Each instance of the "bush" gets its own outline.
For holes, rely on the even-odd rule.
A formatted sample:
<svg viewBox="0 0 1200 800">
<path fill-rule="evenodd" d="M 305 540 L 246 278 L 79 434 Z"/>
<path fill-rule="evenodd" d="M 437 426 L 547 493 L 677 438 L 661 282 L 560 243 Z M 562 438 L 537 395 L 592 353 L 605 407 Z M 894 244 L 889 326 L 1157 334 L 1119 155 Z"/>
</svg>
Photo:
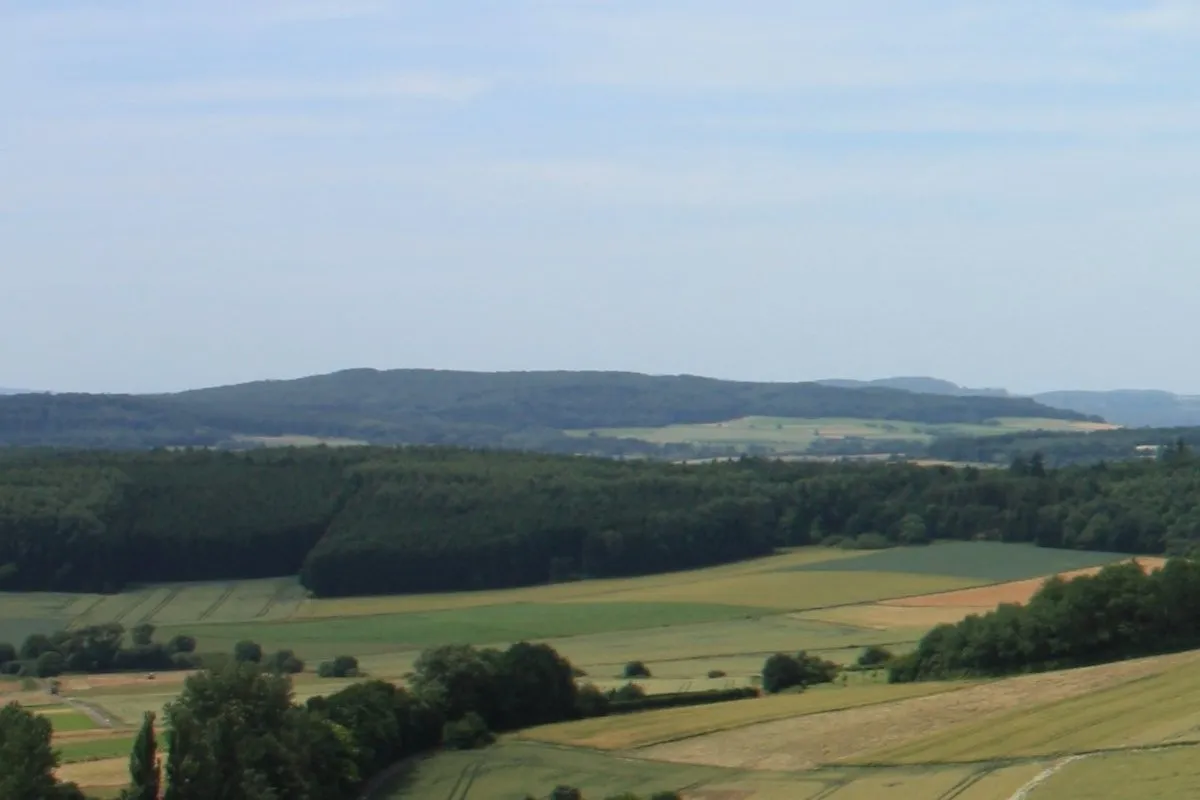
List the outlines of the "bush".
<svg viewBox="0 0 1200 800">
<path fill-rule="evenodd" d="M 650 695 L 622 700 L 613 700 L 609 706 L 609 714 L 618 714 L 657 709 L 702 705 L 753 698 L 759 695 L 758 690 L 752 687 L 739 687 L 730 689 Z"/>
<path fill-rule="evenodd" d="M 317 673 L 320 678 L 330 678 L 359 677 L 358 661 L 355 657 L 343 655 L 335 657 L 332 661 L 322 662 L 318 667 Z"/>
<path fill-rule="evenodd" d="M 583 800 L 583 796 L 580 790 L 576 788 L 564 785 L 559 785 L 550 793 L 550 800 Z"/>
<path fill-rule="evenodd" d="M 720 670 L 714 670 L 716 669 L 708 671 L 707 676 L 709 679 L 713 679 L 722 678 L 727 676 L 727 672 Z"/>
<path fill-rule="evenodd" d="M 303 661 L 296 657 L 293 651 L 289 649 L 285 649 L 275 653 L 267 659 L 264 665 L 269 671 L 278 674 L 295 674 L 303 672 L 305 666 Z"/>
<path fill-rule="evenodd" d="M 633 661 L 626 664 L 623 671 L 622 677 L 627 678 L 646 678 L 651 677 L 651 673 L 647 666 L 641 661 Z"/>
<path fill-rule="evenodd" d="M 236 661 L 258 663 L 262 661 L 263 653 L 261 645 L 253 641 L 245 640 L 237 643 L 234 648 L 234 657 Z"/>
<path fill-rule="evenodd" d="M 877 667 L 884 665 L 893 660 L 894 656 L 892 652 L 881 646 L 877 645 L 872 645 L 865 648 L 856 661 L 857 665 L 864 668 Z"/>
<path fill-rule="evenodd" d="M 819 543 L 821 547 L 830 548 L 844 548 L 844 544 L 848 541 L 846 537 L 834 534 L 823 537 Z"/>
<path fill-rule="evenodd" d="M 454 750 L 467 750 L 481 748 L 491 743 L 495 738 L 480 715 L 474 712 L 468 712 L 462 719 L 446 723 L 443 727 L 443 743 L 446 748 Z"/>
<path fill-rule="evenodd" d="M 610 702 L 626 702 L 643 698 L 647 695 L 642 687 L 633 683 L 627 683 L 616 689 L 608 690 L 607 697 Z"/>
<path fill-rule="evenodd" d="M 792 687 L 804 687 L 817 684 L 831 682 L 840 671 L 837 664 L 806 653 L 802 651 L 795 656 L 780 653 L 770 656 L 764 664 L 762 672 L 762 682 L 764 690 L 773 694 Z"/>
<path fill-rule="evenodd" d="M 183 653 L 194 653 L 197 643 L 195 638 L 187 635 L 180 634 L 172 637 L 168 642 L 166 646 L 168 651 L 172 654 Z"/>
<path fill-rule="evenodd" d="M 586 684 L 578 689 L 575 704 L 577 716 L 581 718 L 601 717 L 607 714 L 610 701 L 608 695 L 592 684 Z"/>
<path fill-rule="evenodd" d="M 38 677 L 54 677 L 61 674 L 64 666 L 65 660 L 61 653 L 54 651 L 47 651 L 38 656 L 35 662 L 34 669 L 34 674 Z"/>
<path fill-rule="evenodd" d="M 0 667 L 10 662 L 16 661 L 18 656 L 16 647 L 10 643 L 0 642 Z"/>
<path fill-rule="evenodd" d="M 881 534 L 874 532 L 869 532 L 858 535 L 854 540 L 855 549 L 866 550 L 876 550 L 887 549 L 893 546 L 891 542 Z"/>
</svg>

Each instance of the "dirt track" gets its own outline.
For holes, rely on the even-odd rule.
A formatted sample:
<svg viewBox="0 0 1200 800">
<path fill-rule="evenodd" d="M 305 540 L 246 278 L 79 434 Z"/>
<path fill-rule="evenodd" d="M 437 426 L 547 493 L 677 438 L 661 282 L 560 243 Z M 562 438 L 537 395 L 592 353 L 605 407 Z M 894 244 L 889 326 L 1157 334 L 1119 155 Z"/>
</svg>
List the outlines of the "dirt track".
<svg viewBox="0 0 1200 800">
<path fill-rule="evenodd" d="M 883 705 L 823 713 L 755 725 L 731 731 L 704 735 L 678 742 L 652 746 L 635 752 L 638 757 L 669 762 L 765 770 L 804 770 L 896 746 L 983 716 L 1000 714 L 1025 704 L 1051 702 L 1081 695 L 1161 672 L 1180 663 L 1200 662 L 1200 653 L 1194 652 L 1067 671 L 1025 676 L 937 695 L 898 701 Z"/>
</svg>

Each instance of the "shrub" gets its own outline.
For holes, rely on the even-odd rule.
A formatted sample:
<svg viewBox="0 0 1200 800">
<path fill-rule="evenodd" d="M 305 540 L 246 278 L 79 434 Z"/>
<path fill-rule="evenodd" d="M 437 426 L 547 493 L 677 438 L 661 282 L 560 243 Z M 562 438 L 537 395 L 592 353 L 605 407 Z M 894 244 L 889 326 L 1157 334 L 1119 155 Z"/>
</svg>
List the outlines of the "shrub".
<svg viewBox="0 0 1200 800">
<path fill-rule="evenodd" d="M 61 674 L 63 670 L 65 660 L 61 653 L 54 651 L 47 651 L 38 656 L 35 662 L 34 669 L 34 674 L 38 677 L 54 677 Z"/>
<path fill-rule="evenodd" d="M 617 689 L 609 690 L 606 696 L 610 702 L 626 702 L 643 698 L 647 695 L 642 687 L 633 683 L 627 683 Z"/>
<path fill-rule="evenodd" d="M 803 687 L 832 681 L 838 673 L 839 667 L 834 663 L 802 651 L 795 656 L 780 653 L 770 656 L 764 664 L 762 672 L 763 689 L 769 693 L 776 693 L 792 687 Z"/>
<path fill-rule="evenodd" d="M 651 677 L 651 672 L 643 661 L 633 661 L 626 664 L 623 671 L 622 677 L 627 678 L 646 678 Z"/>
<path fill-rule="evenodd" d="M 865 648 L 856 661 L 857 665 L 861 667 L 877 667 L 888 663 L 893 660 L 894 656 L 892 652 L 881 646 L 877 645 L 872 645 Z"/>
<path fill-rule="evenodd" d="M 869 532 L 858 535 L 854 540 L 855 549 L 866 550 L 876 550 L 887 549 L 893 546 L 891 542 L 884 536 L 876 532 Z"/>
<path fill-rule="evenodd" d="M 844 548 L 845 543 L 848 541 L 846 537 L 836 534 L 826 536 L 820 540 L 820 546 L 828 548 Z"/>
<path fill-rule="evenodd" d="M 720 670 L 714 670 L 716 669 L 708 671 L 707 676 L 709 679 L 713 679 L 722 678 L 727 676 L 727 672 Z"/>
<path fill-rule="evenodd" d="M 463 750 L 476 749 L 490 744 L 495 738 L 480 715 L 474 712 L 468 712 L 462 719 L 446 723 L 443 727 L 443 743 L 446 748 L 454 750 Z"/>
<path fill-rule="evenodd" d="M 578 689 L 575 703 L 577 717 L 587 718 L 607 715 L 610 701 L 608 695 L 592 684 L 586 684 Z"/>
<path fill-rule="evenodd" d="M 258 663 L 262 661 L 263 653 L 261 645 L 255 642 L 247 640 L 244 640 L 237 643 L 234 648 L 234 657 L 236 661 Z"/>
<path fill-rule="evenodd" d="M 318 667 L 317 673 L 319 677 L 328 678 L 359 677 L 358 661 L 355 657 L 343 655 L 335 657 L 332 661 L 322 662 Z"/>
<path fill-rule="evenodd" d="M 295 674 L 303 672 L 304 668 L 304 662 L 295 656 L 294 652 L 288 648 L 275 653 L 267 659 L 264 665 L 269 671 L 278 674 Z"/>
<path fill-rule="evenodd" d="M 183 653 L 194 653 L 197 643 L 195 638 L 187 635 L 180 634 L 171 637 L 166 646 L 168 651 L 172 654 Z"/>
<path fill-rule="evenodd" d="M 563 785 L 559 785 L 550 793 L 550 800 L 583 800 L 583 796 L 580 790 L 574 787 Z"/>
<path fill-rule="evenodd" d="M 739 687 L 730 689 L 650 695 L 624 700 L 613 700 L 609 707 L 609 714 L 621 714 L 649 710 L 711 704 L 752 698 L 759 696 L 759 691 L 752 687 Z"/>
<path fill-rule="evenodd" d="M 12 661 L 16 661 L 18 656 L 16 647 L 9 643 L 0 642 L 0 667 Z"/>
</svg>

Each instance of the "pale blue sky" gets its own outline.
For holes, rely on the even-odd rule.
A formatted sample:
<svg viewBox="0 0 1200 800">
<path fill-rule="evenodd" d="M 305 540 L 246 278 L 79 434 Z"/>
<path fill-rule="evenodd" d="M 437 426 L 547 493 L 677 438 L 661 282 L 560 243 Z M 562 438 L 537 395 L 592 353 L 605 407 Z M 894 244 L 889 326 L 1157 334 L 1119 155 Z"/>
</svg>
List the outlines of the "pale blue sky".
<svg viewBox="0 0 1200 800">
<path fill-rule="evenodd" d="M 921 374 L 1014 389 L 1153 387 L 1200 392 L 1193 356 L 1200 346 L 1200 0 L 1106 0 L 760 0 L 555 0 L 91 2 L 0 0 L 0 385 L 67 390 L 150 391 L 315 373 L 355 366 L 484 369 L 616 369 L 776 380 Z"/>
</svg>

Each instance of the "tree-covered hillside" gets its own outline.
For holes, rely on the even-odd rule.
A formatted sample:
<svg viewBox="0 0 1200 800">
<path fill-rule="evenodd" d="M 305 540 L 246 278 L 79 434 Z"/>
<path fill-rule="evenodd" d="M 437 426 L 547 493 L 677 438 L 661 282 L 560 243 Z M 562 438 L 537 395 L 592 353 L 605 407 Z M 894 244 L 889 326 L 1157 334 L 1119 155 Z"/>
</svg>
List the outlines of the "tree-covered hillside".
<svg viewBox="0 0 1200 800">
<path fill-rule="evenodd" d="M 1138 553 L 1190 553 L 1200 542 L 1200 465 L 1184 447 L 1157 461 L 1052 470 L 1037 457 L 1020 460 L 1004 471 L 904 465 L 802 464 L 752 459 L 699 466 L 440 448 L 309 448 L 244 452 L 158 451 L 149 453 L 8 451 L 0 461 L 0 590 L 115 590 L 128 583 L 300 575 L 305 585 L 321 595 L 458 590 L 524 585 L 571 578 L 662 572 L 764 555 L 777 547 L 823 543 L 866 548 L 943 539 L 1031 542 L 1044 546 Z"/>
<path fill-rule="evenodd" d="M 447 444 L 574 452 L 584 445 L 562 432 L 571 429 L 653 427 L 681 423 L 718 422 L 749 416 L 820 418 L 845 417 L 936 423 L 975 423 L 999 417 L 1085 419 L 1082 414 L 1045 407 L 1025 398 L 935 396 L 885 388 L 850 389 L 811 383 L 746 383 L 687 376 L 656 376 L 609 372 L 537 372 L 481 373 L 423 370 L 381 371 L 362 369 L 286 381 L 265 381 L 165 395 L 22 395 L 0 398 L 0 445 L 138 448 L 171 445 L 220 445 L 238 435 L 261 436 L 299 435 L 346 438 L 376 443 Z M 590 452 L 671 455 L 648 443 L 589 441 L 585 444 Z"/>
</svg>

